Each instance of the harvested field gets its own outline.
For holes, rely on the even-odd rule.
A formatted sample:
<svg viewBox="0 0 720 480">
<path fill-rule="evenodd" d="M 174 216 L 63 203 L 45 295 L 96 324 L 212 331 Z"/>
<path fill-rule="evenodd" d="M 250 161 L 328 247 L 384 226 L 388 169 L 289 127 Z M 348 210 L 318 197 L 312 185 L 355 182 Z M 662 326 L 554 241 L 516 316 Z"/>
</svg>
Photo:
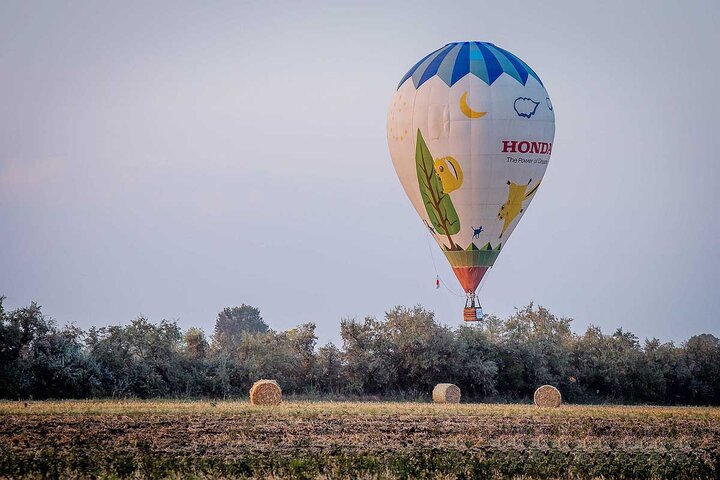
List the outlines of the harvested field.
<svg viewBox="0 0 720 480">
<path fill-rule="evenodd" d="M 195 402 L 139 401 L 128 402 L 82 401 L 29 403 L 0 402 L 0 476 L 12 478 L 48 473 L 52 476 L 154 477 L 359 478 L 714 478 L 720 477 L 720 408 L 607 407 L 569 406 L 546 410 L 527 405 L 438 405 L 419 403 L 284 402 L 276 407 L 255 407 L 246 402 Z"/>
</svg>

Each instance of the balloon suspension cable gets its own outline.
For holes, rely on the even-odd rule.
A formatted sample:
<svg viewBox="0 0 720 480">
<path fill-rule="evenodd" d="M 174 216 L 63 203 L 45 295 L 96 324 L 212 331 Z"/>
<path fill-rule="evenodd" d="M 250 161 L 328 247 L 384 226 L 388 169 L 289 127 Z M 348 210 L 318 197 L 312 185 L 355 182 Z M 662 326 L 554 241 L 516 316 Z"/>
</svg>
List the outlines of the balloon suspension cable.
<svg viewBox="0 0 720 480">
<path fill-rule="evenodd" d="M 488 268 L 487 266 L 487 270 L 480 281 L 478 287 L 476 288 L 476 292 L 478 292 L 482 289 L 492 267 L 493 266 L 489 266 Z"/>
<path fill-rule="evenodd" d="M 427 238 L 429 252 L 436 275 L 436 281 L 439 281 L 446 290 L 453 295 L 460 297 L 466 297 L 466 293 L 459 293 L 451 289 L 440 276 L 435 262 L 432 247 L 430 240 L 431 235 L 428 231 L 428 240 Z"/>
<path fill-rule="evenodd" d="M 489 270 L 493 267 L 488 267 L 488 271 L 483 276 L 475 291 L 471 292 L 466 292 L 466 304 L 465 308 L 472 308 L 481 307 L 479 296 L 479 292 L 482 288 L 485 282 L 488 275 Z"/>
</svg>

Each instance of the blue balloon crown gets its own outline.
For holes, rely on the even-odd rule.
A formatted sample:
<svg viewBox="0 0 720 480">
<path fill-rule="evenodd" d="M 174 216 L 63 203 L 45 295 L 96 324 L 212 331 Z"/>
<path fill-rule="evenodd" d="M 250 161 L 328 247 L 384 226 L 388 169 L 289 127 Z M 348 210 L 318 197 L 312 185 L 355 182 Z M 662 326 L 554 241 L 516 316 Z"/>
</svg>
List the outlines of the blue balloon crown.
<svg viewBox="0 0 720 480">
<path fill-rule="evenodd" d="M 526 64 L 513 54 L 490 43 L 482 42 L 456 42 L 450 43 L 426 56 L 410 69 L 398 85 L 398 89 L 411 77 L 416 89 L 431 78 L 437 75 L 450 87 L 462 78 L 469 74 L 473 75 L 490 85 L 505 72 L 524 86 L 531 75 L 542 85 L 541 81 L 535 72 Z"/>
</svg>

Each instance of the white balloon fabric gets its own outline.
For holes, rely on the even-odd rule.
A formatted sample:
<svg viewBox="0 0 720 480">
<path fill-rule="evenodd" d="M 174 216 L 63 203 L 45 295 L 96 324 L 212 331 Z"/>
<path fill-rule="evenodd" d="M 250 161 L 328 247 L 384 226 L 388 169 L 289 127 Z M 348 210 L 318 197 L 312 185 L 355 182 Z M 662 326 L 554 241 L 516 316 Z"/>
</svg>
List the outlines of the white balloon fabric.
<svg viewBox="0 0 720 480">
<path fill-rule="evenodd" d="M 429 231 L 443 250 L 467 295 L 473 295 L 480 281 L 492 265 L 537 191 L 549 162 L 554 134 L 554 112 L 548 93 L 536 73 L 516 56 L 490 43 L 478 42 L 459 42 L 446 45 L 422 59 L 403 77 L 393 97 L 387 120 L 387 138 L 393 163 L 403 188 Z"/>
</svg>

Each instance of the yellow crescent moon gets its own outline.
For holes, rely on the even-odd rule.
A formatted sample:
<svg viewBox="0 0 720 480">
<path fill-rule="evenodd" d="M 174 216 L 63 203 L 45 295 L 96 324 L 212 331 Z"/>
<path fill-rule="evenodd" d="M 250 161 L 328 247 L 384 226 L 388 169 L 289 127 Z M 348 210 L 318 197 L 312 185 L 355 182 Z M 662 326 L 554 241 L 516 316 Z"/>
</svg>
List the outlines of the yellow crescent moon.
<svg viewBox="0 0 720 480">
<path fill-rule="evenodd" d="M 479 118 L 485 116 L 487 112 L 482 112 L 471 109 L 467 103 L 467 92 L 464 92 L 460 99 L 459 106 L 463 114 L 470 118 Z"/>
</svg>

